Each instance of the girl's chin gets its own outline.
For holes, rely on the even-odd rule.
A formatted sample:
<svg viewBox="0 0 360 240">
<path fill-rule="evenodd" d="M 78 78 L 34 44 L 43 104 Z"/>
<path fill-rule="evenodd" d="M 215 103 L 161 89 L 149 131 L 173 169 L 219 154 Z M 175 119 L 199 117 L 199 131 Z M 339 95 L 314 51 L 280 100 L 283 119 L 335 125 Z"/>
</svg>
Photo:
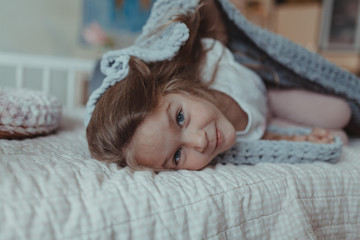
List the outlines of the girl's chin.
<svg viewBox="0 0 360 240">
<path fill-rule="evenodd" d="M 228 150 L 229 149 L 235 144 L 236 140 L 236 132 L 235 130 L 233 131 L 229 134 L 226 148 L 224 151 Z"/>
<path fill-rule="evenodd" d="M 220 148 L 218 153 L 217 154 L 217 155 L 222 153 L 230 149 L 235 143 L 235 141 L 231 141 L 233 142 L 229 142 L 225 144 Z"/>
</svg>

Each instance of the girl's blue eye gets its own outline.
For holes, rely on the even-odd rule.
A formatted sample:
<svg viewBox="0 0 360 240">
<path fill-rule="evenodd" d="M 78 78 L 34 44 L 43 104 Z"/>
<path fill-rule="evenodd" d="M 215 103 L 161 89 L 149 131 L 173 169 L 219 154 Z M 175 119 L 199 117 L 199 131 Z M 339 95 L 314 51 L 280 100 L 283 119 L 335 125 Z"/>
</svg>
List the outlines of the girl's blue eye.
<svg viewBox="0 0 360 240">
<path fill-rule="evenodd" d="M 183 110 L 180 110 L 177 115 L 176 117 L 176 121 L 179 126 L 182 126 L 184 123 L 184 119 L 185 121 L 184 115 L 182 111 Z"/>
<path fill-rule="evenodd" d="M 181 149 L 182 148 L 178 149 L 175 153 L 173 158 L 174 160 L 174 164 L 177 166 L 181 158 Z"/>
</svg>

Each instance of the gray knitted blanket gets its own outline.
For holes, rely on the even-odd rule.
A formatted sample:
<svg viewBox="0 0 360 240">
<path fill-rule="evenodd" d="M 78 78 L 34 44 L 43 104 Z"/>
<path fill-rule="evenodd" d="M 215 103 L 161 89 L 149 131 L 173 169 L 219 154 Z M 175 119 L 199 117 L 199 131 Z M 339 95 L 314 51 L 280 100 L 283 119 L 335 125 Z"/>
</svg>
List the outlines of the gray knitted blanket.
<svg viewBox="0 0 360 240">
<path fill-rule="evenodd" d="M 341 152 L 342 142 L 337 136 L 334 143 L 330 144 L 316 144 L 308 142 L 294 142 L 282 140 L 278 141 L 262 140 L 251 142 L 244 142 L 236 144 L 229 150 L 219 155 L 213 162 L 228 163 L 232 163 L 236 165 L 243 164 L 255 164 L 263 162 L 280 163 L 308 163 L 316 161 L 324 161 L 334 163 L 339 159 Z M 294 127 L 288 128 L 280 128 L 275 126 L 271 126 L 266 130 L 274 132 L 291 135 L 294 134 L 307 134 L 311 132 L 311 129 Z"/>
<path fill-rule="evenodd" d="M 352 110 L 352 117 L 349 125 L 353 131 L 360 132 L 360 81 L 357 77 L 327 61 L 319 55 L 308 51 L 300 46 L 280 36 L 254 25 L 245 19 L 229 0 L 219 0 L 226 17 L 225 21 L 229 27 L 229 47 L 234 52 L 236 60 L 242 63 L 260 64 L 269 68 L 276 72 L 279 80 L 274 81 L 274 73 L 261 70 L 255 70 L 267 84 L 274 84 L 280 87 L 303 88 L 314 91 L 339 96 L 347 100 Z M 194 11 L 200 0 L 157 0 L 154 4 L 149 18 L 140 35 L 132 46 L 127 48 L 108 52 L 103 56 L 100 66 L 105 77 L 100 86 L 92 92 L 87 104 L 87 113 L 85 117 L 85 126 L 88 124 L 97 101 L 106 90 L 117 82 L 122 80 L 128 73 L 128 63 L 130 55 L 140 58 L 147 62 L 166 60 L 174 57 L 182 45 L 189 38 L 189 32 L 185 24 L 177 22 L 171 24 L 159 34 L 148 37 L 151 32 L 158 26 L 169 21 L 176 14 Z M 241 164 L 253 164 L 261 162 L 286 162 L 291 163 L 321 161 L 335 162 L 341 154 L 342 141 L 336 138 L 334 144 L 317 144 L 306 142 L 274 141 L 261 140 L 253 142 L 236 144 L 233 148 L 218 157 L 217 161 Z M 274 131 L 280 131 L 287 134 L 304 133 L 310 129 L 268 129 Z M 236 55 L 237 50 L 250 54 Z"/>
</svg>

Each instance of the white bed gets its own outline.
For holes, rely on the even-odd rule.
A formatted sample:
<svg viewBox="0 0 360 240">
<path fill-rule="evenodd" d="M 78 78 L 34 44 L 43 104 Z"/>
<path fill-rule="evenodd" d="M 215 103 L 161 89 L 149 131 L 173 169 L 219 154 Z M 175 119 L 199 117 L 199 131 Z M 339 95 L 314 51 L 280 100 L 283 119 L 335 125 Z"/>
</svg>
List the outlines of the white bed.
<svg viewBox="0 0 360 240">
<path fill-rule="evenodd" d="M 63 119 L 59 130 L 54 134 L 48 136 L 22 140 L 0 140 L 0 239 L 253 239 L 360 239 L 360 138 L 350 140 L 350 145 L 343 148 L 343 153 L 339 162 L 335 164 L 321 163 L 291 165 L 287 164 L 260 164 L 252 166 L 217 165 L 213 168 L 207 168 L 201 171 L 177 171 L 156 173 L 149 171 L 134 172 L 127 168 L 122 169 L 112 164 L 106 165 L 91 158 L 87 146 L 83 121 L 84 108 L 68 103 L 64 109 Z M 66 99 L 76 99 L 72 96 Z"/>
</svg>

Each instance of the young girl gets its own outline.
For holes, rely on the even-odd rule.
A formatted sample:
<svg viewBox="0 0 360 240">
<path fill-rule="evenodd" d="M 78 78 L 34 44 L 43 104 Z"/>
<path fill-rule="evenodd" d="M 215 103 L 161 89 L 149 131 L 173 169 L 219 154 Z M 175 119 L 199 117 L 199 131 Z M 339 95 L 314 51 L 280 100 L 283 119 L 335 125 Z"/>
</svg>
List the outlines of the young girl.
<svg viewBox="0 0 360 240">
<path fill-rule="evenodd" d="M 318 143 L 332 143 L 334 138 L 332 133 L 336 130 L 346 138 L 341 130 L 349 121 L 351 113 L 349 106 L 342 99 L 299 90 L 267 90 L 258 75 L 235 61 L 233 55 L 226 46 L 227 42 L 226 27 L 214 0 L 203 1 L 193 14 L 184 14 L 176 17 L 172 20 L 186 23 L 191 35 L 173 59 L 155 62 L 145 62 L 133 56 L 129 61 L 129 71 L 126 78 L 113 85 L 101 96 L 96 105 L 87 128 L 87 139 L 92 156 L 101 161 L 117 163 L 121 166 L 129 166 L 134 169 L 152 169 L 156 170 L 173 169 L 199 170 L 206 166 L 219 154 L 229 149 L 238 141 L 253 141 L 261 139 L 275 140 L 308 141 Z M 316 127 L 309 135 L 286 136 L 265 131 L 270 121 L 275 124 L 284 125 L 296 125 Z M 328 105 L 332 106 L 331 111 L 326 110 Z M 333 129 L 332 132 L 321 128 Z"/>
</svg>

